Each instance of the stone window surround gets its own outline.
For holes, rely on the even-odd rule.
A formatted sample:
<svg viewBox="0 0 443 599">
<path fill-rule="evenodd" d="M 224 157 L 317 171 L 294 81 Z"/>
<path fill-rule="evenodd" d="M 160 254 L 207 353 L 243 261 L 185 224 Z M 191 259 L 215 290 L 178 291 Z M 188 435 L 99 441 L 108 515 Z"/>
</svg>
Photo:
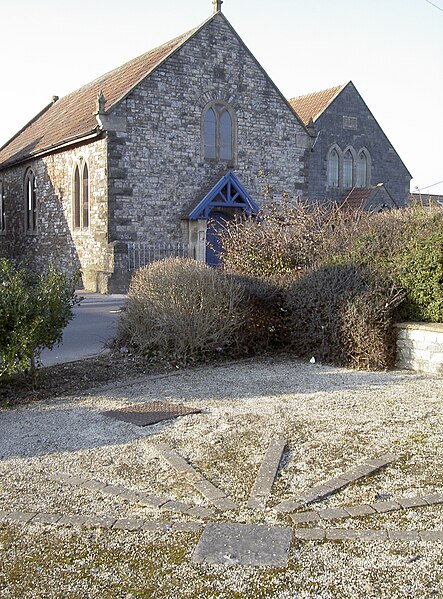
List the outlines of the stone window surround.
<svg viewBox="0 0 443 599">
<path fill-rule="evenodd" d="M 26 235 L 38 235 L 38 221 L 39 209 L 37 195 L 37 178 L 33 169 L 28 167 L 25 172 L 23 187 L 24 209 L 24 222 Z M 31 198 L 29 194 L 31 188 Z M 30 225 L 31 220 L 31 227 Z"/>
<path fill-rule="evenodd" d="M 347 145 L 343 152 L 338 144 L 334 143 L 328 150 L 326 161 L 326 172 L 328 172 L 328 160 L 334 150 L 337 152 L 339 160 L 339 167 L 338 186 L 334 186 L 327 184 L 327 189 L 345 189 L 344 183 L 343 162 L 344 155 L 349 151 L 352 155 L 353 162 L 352 171 L 352 187 L 357 187 L 357 161 L 361 153 L 364 153 L 366 160 L 366 181 L 364 187 L 369 187 L 371 179 L 371 157 L 369 151 L 364 147 L 360 148 L 357 153 L 352 145 Z"/>
<path fill-rule="evenodd" d="M 0 179 L 0 235 L 5 235 L 6 231 L 6 220 L 5 211 L 4 194 L 3 181 L 4 180 Z"/>
<path fill-rule="evenodd" d="M 237 160 L 237 119 L 235 111 L 229 103 L 222 99 L 213 99 L 204 106 L 201 115 L 201 156 L 204 161 L 215 161 L 227 163 L 229 166 L 233 166 Z M 231 120 L 231 124 L 232 128 L 231 135 L 232 151 L 230 159 L 222 159 L 219 157 L 220 151 L 220 126 L 218 114 L 220 114 L 220 109 L 216 110 L 216 105 L 223 106 L 223 109 L 229 113 Z M 205 118 L 206 114 L 211 108 L 214 112 L 217 118 L 216 131 L 216 158 L 207 158 L 205 155 L 205 139 L 204 135 L 205 125 Z"/>
<path fill-rule="evenodd" d="M 75 235 L 81 235 L 89 232 L 90 224 L 90 171 L 88 162 L 84 155 L 78 155 L 74 161 L 72 169 L 71 184 L 72 194 L 72 230 Z M 88 226 L 83 226 L 84 211 L 83 210 L 83 196 L 84 190 L 83 181 L 84 171 L 86 167 L 88 174 Z M 78 198 L 79 204 L 79 210 L 80 226 L 76 226 L 75 221 L 75 207 L 76 203 L 75 182 L 75 176 L 77 168 L 78 170 L 80 183 L 79 188 L 80 197 Z"/>
</svg>

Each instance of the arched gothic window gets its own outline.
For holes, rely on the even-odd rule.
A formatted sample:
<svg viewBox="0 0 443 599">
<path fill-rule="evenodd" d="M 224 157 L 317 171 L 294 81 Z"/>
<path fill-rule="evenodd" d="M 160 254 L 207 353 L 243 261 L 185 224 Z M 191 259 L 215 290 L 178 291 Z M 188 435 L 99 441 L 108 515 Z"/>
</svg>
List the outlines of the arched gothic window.
<svg viewBox="0 0 443 599">
<path fill-rule="evenodd" d="M 89 226 L 89 173 L 87 163 L 81 158 L 75 165 L 73 179 L 73 221 L 74 229 L 87 229 Z"/>
<path fill-rule="evenodd" d="M 225 104 L 220 102 L 213 102 L 204 110 L 203 121 L 203 146 L 204 144 L 203 154 L 205 159 L 225 160 L 228 161 L 234 159 L 234 145 L 235 141 L 234 120 L 234 116 L 231 109 Z"/>
<path fill-rule="evenodd" d="M 367 153 L 363 150 L 361 150 L 358 155 L 357 159 L 356 178 L 356 186 L 361 188 L 369 186 L 369 159 Z"/>
<path fill-rule="evenodd" d="M 25 229 L 27 233 L 33 234 L 37 232 L 38 215 L 36 178 L 32 169 L 27 169 L 25 176 L 24 186 L 25 208 Z"/>
<path fill-rule="evenodd" d="M 327 163 L 327 183 L 328 187 L 339 187 L 339 157 L 337 149 L 333 148 L 328 154 Z"/>
<path fill-rule="evenodd" d="M 5 210 L 4 197 L 3 186 L 3 182 L 4 181 L 0 180 L 0 234 L 1 234 L 5 233 L 6 227 Z"/>
<path fill-rule="evenodd" d="M 354 165 L 353 155 L 349 149 L 343 154 L 343 188 L 351 188 L 353 185 L 353 163 Z"/>
</svg>

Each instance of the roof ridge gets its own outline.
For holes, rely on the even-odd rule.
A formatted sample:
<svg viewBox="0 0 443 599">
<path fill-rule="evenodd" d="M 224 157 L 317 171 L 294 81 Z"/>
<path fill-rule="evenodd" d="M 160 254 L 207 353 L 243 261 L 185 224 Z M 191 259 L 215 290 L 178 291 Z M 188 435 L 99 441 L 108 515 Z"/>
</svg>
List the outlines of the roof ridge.
<svg viewBox="0 0 443 599">
<path fill-rule="evenodd" d="M 344 89 L 352 83 L 352 80 L 347 83 L 333 87 L 310 93 L 302 96 L 298 96 L 288 100 L 292 108 L 306 125 L 312 121 L 315 121 L 332 103 Z"/>
<path fill-rule="evenodd" d="M 48 149 L 54 149 L 69 139 L 78 139 L 95 131 L 98 135 L 95 104 L 98 94 L 102 91 L 105 97 L 105 112 L 109 111 L 127 97 L 133 90 L 139 84 L 177 51 L 207 24 L 216 17 L 217 12 L 197 26 L 157 46 L 98 77 L 67 94 L 54 103 L 47 106 L 13 136 L 0 150 L 0 167 L 6 164 L 10 165 L 23 160 Z M 62 132 L 56 133 L 60 121 L 66 123 Z"/>
<path fill-rule="evenodd" d="M 150 54 L 154 54 L 169 45 L 174 46 L 183 43 L 202 26 L 200 25 L 155 47 L 108 71 L 62 97 L 61 97 L 59 101 L 63 101 L 95 84 L 99 83 L 102 79 L 104 81 L 113 75 L 125 69 L 131 65 L 136 63 L 144 58 L 147 58 Z"/>
<path fill-rule="evenodd" d="M 304 98 L 311 96 L 333 91 L 336 90 L 341 90 L 345 88 L 350 82 L 349 80 L 348 82 L 334 86 L 320 90 L 315 91 L 304 94 L 290 98 L 289 101 L 292 101 Z"/>
</svg>

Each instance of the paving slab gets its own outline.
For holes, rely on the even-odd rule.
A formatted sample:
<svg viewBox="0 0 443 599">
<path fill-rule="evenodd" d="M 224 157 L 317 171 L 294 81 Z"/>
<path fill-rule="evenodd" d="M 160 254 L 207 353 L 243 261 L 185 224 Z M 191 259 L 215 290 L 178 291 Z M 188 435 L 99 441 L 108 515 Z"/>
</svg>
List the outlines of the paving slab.
<svg viewBox="0 0 443 599">
<path fill-rule="evenodd" d="M 381 530 L 356 530 L 357 538 L 364 540 L 388 540 L 388 535 L 387 531 Z"/>
<path fill-rule="evenodd" d="M 117 519 L 112 517 L 101 517 L 89 516 L 84 519 L 83 525 L 87 527 L 96 527 L 109 529 L 114 525 Z"/>
<path fill-rule="evenodd" d="M 38 513 L 32 520 L 32 524 L 36 523 L 47 524 L 53 524 L 58 523 L 61 518 L 61 515 L 45 513 Z"/>
<path fill-rule="evenodd" d="M 84 524 L 86 520 L 87 516 L 75 515 L 63 515 L 60 519 L 57 524 L 62 525 L 73 526 L 77 525 L 80 526 Z"/>
<path fill-rule="evenodd" d="M 419 496 L 414 497 L 400 498 L 395 500 L 404 508 L 404 509 L 427 506 L 428 504 L 425 500 L 425 499 Z"/>
<path fill-rule="evenodd" d="M 133 531 L 137 530 L 141 528 L 143 524 L 143 520 L 135 519 L 118 519 L 114 524 L 112 528 L 115 529 Z"/>
<path fill-rule="evenodd" d="M 152 531 L 166 531 L 171 529 L 172 525 L 171 523 L 160 521 L 144 521 L 142 525 L 141 530 Z"/>
<path fill-rule="evenodd" d="M 103 489 L 107 486 L 107 483 L 104 483 L 99 481 L 93 480 L 88 480 L 80 484 L 80 487 L 86 489 L 94 491 L 99 491 Z"/>
<path fill-rule="evenodd" d="M 199 491 L 206 499 L 221 510 L 229 510 L 237 508 L 236 504 L 229 499 L 224 492 L 207 479 L 173 449 L 163 443 L 158 443 L 156 446 L 159 452 L 178 473 L 184 475 L 189 483 L 193 485 L 195 489 Z"/>
<path fill-rule="evenodd" d="M 298 524 L 299 523 L 306 523 L 318 521 L 320 520 L 320 517 L 318 513 L 314 511 L 310 511 L 308 512 L 294 513 L 290 516 L 293 522 Z"/>
<path fill-rule="evenodd" d="M 191 509 L 190 505 L 180 501 L 176 501 L 172 500 L 167 502 L 160 507 L 161 511 L 171 511 L 177 513 L 181 513 L 185 514 L 188 513 L 189 509 Z"/>
<path fill-rule="evenodd" d="M 149 507 L 158 508 L 163 505 L 171 499 L 154 496 L 148 495 L 144 493 L 138 493 L 138 503 L 145 506 Z"/>
<path fill-rule="evenodd" d="M 302 502 L 289 500 L 284 500 L 274 507 L 275 510 L 281 513 L 287 513 L 294 512 L 303 507 L 305 506 Z"/>
<path fill-rule="evenodd" d="M 329 509 L 318 510 L 318 514 L 322 519 L 327 520 L 340 519 L 345 518 L 349 518 L 349 514 L 346 510 L 339 508 L 327 508 Z"/>
<path fill-rule="evenodd" d="M 247 565 L 273 567 L 286 567 L 292 535 L 292 529 L 288 527 L 226 523 L 211 523 L 206 526 L 192 555 L 192 561 L 198 563 L 207 563 L 229 565 Z"/>
<path fill-rule="evenodd" d="M 358 538 L 357 531 L 350 529 L 338 529 L 335 528 L 326 530 L 326 540 L 354 540 Z"/>
<path fill-rule="evenodd" d="M 194 487 L 209 501 L 213 502 L 215 500 L 219 499 L 223 499 L 227 496 L 224 492 L 214 485 L 209 481 L 204 479 L 200 479 L 200 480 L 193 483 Z"/>
<path fill-rule="evenodd" d="M 423 498 L 429 506 L 430 505 L 435 505 L 443 503 L 443 493 L 433 493 L 435 494 L 425 495 Z"/>
<path fill-rule="evenodd" d="M 218 510 L 223 511 L 228 511 L 237 509 L 238 506 L 230 499 L 226 497 L 218 499 L 211 500 L 213 504 Z"/>
<path fill-rule="evenodd" d="M 413 541 L 419 541 L 420 539 L 419 532 L 415 531 L 392 530 L 388 531 L 388 536 L 390 540 Z"/>
<path fill-rule="evenodd" d="M 206 508 L 202 506 L 195 506 L 190 508 L 187 512 L 187 514 L 193 516 L 197 518 L 210 518 L 214 513 L 212 509 Z"/>
<path fill-rule="evenodd" d="M 38 514 L 35 512 L 9 512 L 6 517 L 8 521 L 19 522 L 25 523 L 30 521 Z"/>
<path fill-rule="evenodd" d="M 274 439 L 271 442 L 261 464 L 248 501 L 248 507 L 251 509 L 264 509 L 267 501 L 271 494 L 273 484 L 278 471 L 279 465 L 283 455 L 284 450 L 286 446 L 286 441 L 282 439 Z"/>
<path fill-rule="evenodd" d="M 383 502 L 378 502 L 371 504 L 371 506 L 376 512 L 381 513 L 385 513 L 402 509 L 401 505 L 395 501 L 381 501 Z"/>
<path fill-rule="evenodd" d="M 442 541 L 443 543 L 443 531 L 420 531 L 419 534 L 422 541 Z"/>
<path fill-rule="evenodd" d="M 343 506 L 343 510 L 344 510 L 348 513 L 350 517 L 356 517 L 370 515 L 377 513 L 370 505 L 366 504 L 359 504 L 361 505 L 347 506 Z"/>
<path fill-rule="evenodd" d="M 295 538 L 302 540 L 324 540 L 326 533 L 324 529 L 316 528 L 302 528 L 294 530 L 294 534 Z"/>
</svg>

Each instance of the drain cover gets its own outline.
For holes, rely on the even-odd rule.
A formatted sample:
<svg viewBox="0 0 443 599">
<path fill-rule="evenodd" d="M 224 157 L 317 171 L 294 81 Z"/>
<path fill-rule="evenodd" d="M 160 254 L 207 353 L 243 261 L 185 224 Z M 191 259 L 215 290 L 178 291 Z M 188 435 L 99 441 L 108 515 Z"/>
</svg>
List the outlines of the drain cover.
<svg viewBox="0 0 443 599">
<path fill-rule="evenodd" d="M 178 404 L 158 402 L 150 402 L 152 403 L 137 404 L 125 407 L 117 410 L 111 410 L 103 412 L 101 414 L 139 426 L 146 426 L 181 416 L 192 414 L 201 413 L 201 409 L 191 408 Z"/>
</svg>

